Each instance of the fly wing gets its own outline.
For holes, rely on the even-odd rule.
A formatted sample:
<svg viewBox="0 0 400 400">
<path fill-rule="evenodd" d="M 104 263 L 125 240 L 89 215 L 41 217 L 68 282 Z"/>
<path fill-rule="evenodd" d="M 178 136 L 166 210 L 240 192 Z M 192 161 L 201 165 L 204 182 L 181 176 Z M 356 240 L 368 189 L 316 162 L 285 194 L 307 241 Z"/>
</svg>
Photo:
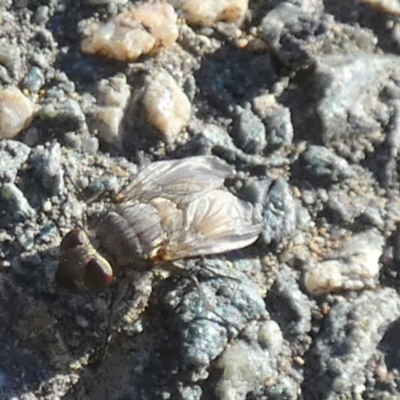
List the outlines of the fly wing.
<svg viewBox="0 0 400 400">
<path fill-rule="evenodd" d="M 220 253 L 242 248 L 251 244 L 256 240 L 262 228 L 262 218 L 260 210 L 241 200 L 229 192 L 221 190 L 212 190 L 191 201 L 183 211 L 183 225 L 181 231 L 173 233 L 167 246 L 168 257 L 174 259 Z"/>
<path fill-rule="evenodd" d="M 131 183 L 121 192 L 120 197 L 123 201 L 134 199 L 146 202 L 158 197 L 185 202 L 189 201 L 192 197 L 217 188 L 221 186 L 226 178 L 234 174 L 234 169 L 222 160 L 214 156 L 196 156 L 178 160 L 154 162 L 148 166 L 135 177 Z"/>
</svg>

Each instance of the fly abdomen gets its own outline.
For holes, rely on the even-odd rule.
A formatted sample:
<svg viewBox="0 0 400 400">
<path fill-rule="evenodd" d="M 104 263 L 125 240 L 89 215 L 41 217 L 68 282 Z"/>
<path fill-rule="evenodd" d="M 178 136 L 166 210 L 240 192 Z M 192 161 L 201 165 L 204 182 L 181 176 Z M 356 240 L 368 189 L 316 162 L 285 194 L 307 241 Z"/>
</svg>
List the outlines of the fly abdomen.
<svg viewBox="0 0 400 400">
<path fill-rule="evenodd" d="M 117 206 L 115 210 L 108 212 L 101 220 L 96 230 L 96 234 L 100 244 L 107 256 L 112 257 L 119 266 L 126 266 L 134 263 L 140 259 L 145 259 L 151 257 L 163 240 L 164 236 L 163 228 L 161 219 L 156 209 L 149 204 L 136 202 L 127 202 Z"/>
</svg>

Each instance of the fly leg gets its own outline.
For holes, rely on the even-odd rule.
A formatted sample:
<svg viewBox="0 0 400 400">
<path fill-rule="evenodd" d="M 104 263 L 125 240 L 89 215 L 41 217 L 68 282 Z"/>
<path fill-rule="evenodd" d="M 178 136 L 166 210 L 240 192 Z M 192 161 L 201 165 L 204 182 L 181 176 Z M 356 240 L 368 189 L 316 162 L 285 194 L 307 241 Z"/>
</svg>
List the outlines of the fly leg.
<svg viewBox="0 0 400 400">
<path fill-rule="evenodd" d="M 215 308 L 209 302 L 204 293 L 196 276 L 189 271 L 181 264 L 177 262 L 172 263 L 168 263 L 159 267 L 174 274 L 182 276 L 192 281 L 196 288 L 207 310 L 211 312 L 215 312 Z"/>
<path fill-rule="evenodd" d="M 217 271 L 209 266 L 205 263 L 203 257 L 202 259 L 202 263 L 201 267 L 209 272 L 214 276 L 220 278 L 229 279 L 237 282 L 240 280 L 235 277 L 228 275 L 222 273 Z"/>
<path fill-rule="evenodd" d="M 174 263 L 169 263 L 162 266 L 161 268 L 170 272 L 184 277 L 190 280 L 194 284 L 203 303 L 207 311 L 211 312 L 219 318 L 225 323 L 229 326 L 233 326 L 239 333 L 241 328 L 229 321 L 223 316 L 219 313 L 217 311 L 213 305 L 209 302 L 196 276 L 185 268 L 184 265 L 175 261 Z M 230 278 L 236 281 L 238 280 L 230 276 Z M 221 277 L 225 277 L 225 276 L 221 274 Z"/>
<path fill-rule="evenodd" d="M 99 365 L 104 358 L 108 348 L 108 346 L 111 341 L 113 330 L 113 324 L 116 318 L 117 312 L 119 307 L 128 291 L 129 281 L 125 279 L 118 281 L 115 291 L 111 293 L 111 297 L 108 308 L 107 308 L 105 317 L 106 321 L 106 328 L 103 341 L 99 348 L 95 352 L 91 358 L 90 364 L 95 366 Z"/>
<path fill-rule="evenodd" d="M 129 328 L 133 325 L 147 306 L 152 290 L 153 271 L 136 271 L 131 269 L 125 273 L 124 277 L 116 281 L 112 292 L 106 317 L 106 325 L 104 341 L 96 353 L 95 361 L 97 363 L 103 359 L 112 340 L 115 332 L 130 330 Z"/>
</svg>

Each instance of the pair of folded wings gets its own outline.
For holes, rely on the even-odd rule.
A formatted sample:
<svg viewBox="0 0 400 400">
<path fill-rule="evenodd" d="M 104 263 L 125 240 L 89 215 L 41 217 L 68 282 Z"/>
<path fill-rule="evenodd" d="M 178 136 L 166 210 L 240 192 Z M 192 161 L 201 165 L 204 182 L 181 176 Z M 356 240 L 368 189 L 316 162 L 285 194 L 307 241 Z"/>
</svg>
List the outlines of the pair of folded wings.
<svg viewBox="0 0 400 400">
<path fill-rule="evenodd" d="M 155 162 L 151 164 L 140 173 L 120 194 L 121 202 L 137 201 L 151 204 L 156 208 L 164 224 L 168 238 L 165 249 L 171 259 L 219 253 L 241 248 L 253 243 L 257 238 L 262 227 L 262 219 L 260 210 L 248 203 L 241 200 L 228 191 L 221 189 L 226 178 L 234 175 L 234 169 L 219 158 L 211 156 L 197 156 L 179 160 Z"/>
</svg>

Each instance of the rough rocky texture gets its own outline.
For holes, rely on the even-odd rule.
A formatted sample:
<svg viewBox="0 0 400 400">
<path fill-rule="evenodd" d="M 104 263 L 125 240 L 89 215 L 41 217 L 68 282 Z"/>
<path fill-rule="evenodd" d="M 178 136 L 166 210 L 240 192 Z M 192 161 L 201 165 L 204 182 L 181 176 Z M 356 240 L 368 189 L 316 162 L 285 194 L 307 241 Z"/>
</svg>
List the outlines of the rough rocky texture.
<svg viewBox="0 0 400 400">
<path fill-rule="evenodd" d="M 208 400 L 229 399 L 308 400 L 399 399 L 400 395 L 399 319 L 400 259 L 400 185 L 398 159 L 400 144 L 400 31 L 395 1 L 273 0 L 194 2 L 205 7 L 191 21 L 183 6 L 195 3 L 181 1 L 150 5 L 172 11 L 159 20 L 173 22 L 165 37 L 143 15 L 132 25 L 133 10 L 144 2 L 89 0 L 0 1 L 0 93 L 12 87 L 36 105 L 33 116 L 19 119 L 17 107 L 9 120 L 0 117 L 0 125 L 18 122 L 16 137 L 0 140 L 0 399 L 159 399 Z M 171 275 L 153 266 L 146 272 L 136 270 L 137 260 L 132 259 L 132 268 L 105 292 L 96 295 L 66 292 L 54 283 L 61 239 L 71 228 L 82 227 L 90 233 L 102 214 L 114 206 L 119 192 L 142 167 L 156 160 L 181 158 L 198 154 L 216 154 L 237 170 L 226 183 L 230 191 L 259 207 L 265 221 L 260 239 L 246 250 L 179 262 L 193 275 Z M 123 42 L 107 51 L 124 55 L 117 60 L 82 52 L 81 44 L 91 27 L 104 25 L 136 33 L 135 40 L 146 39 L 131 55 Z M 172 103 L 172 91 L 155 80 L 160 72 L 178 88 L 182 102 Z M 148 118 L 144 99 L 151 84 L 151 102 L 157 112 Z M 177 107 L 184 104 L 185 117 L 176 123 Z"/>
<path fill-rule="evenodd" d="M 310 351 L 318 358 L 317 369 L 309 371 L 309 378 L 315 386 L 308 389 L 308 395 L 323 399 L 334 399 L 340 393 L 347 391 L 355 396 L 365 390 L 364 382 L 367 378 L 363 370 L 365 365 L 375 352 L 378 344 L 383 339 L 383 334 L 392 322 L 400 317 L 400 304 L 398 296 L 392 289 L 379 289 L 376 293 L 365 292 L 352 302 L 339 303 L 331 309 L 325 322 L 321 334 Z"/>
</svg>

